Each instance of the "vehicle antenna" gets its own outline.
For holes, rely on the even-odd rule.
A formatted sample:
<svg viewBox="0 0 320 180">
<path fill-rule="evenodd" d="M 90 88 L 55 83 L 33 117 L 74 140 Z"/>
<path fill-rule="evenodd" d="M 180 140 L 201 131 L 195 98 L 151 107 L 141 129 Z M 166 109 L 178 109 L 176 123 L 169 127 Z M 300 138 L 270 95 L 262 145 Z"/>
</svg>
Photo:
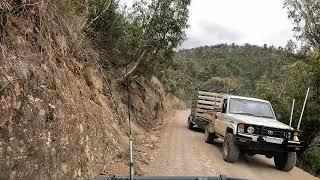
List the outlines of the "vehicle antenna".
<svg viewBox="0 0 320 180">
<path fill-rule="evenodd" d="M 289 127 L 293 126 L 292 125 L 292 121 L 294 109 L 295 103 L 295 99 L 293 99 L 291 112 L 290 119 Z"/>
<path fill-rule="evenodd" d="M 129 174 L 130 180 L 133 180 L 134 178 L 134 171 L 133 154 L 133 141 L 131 127 L 131 110 L 130 112 L 131 106 L 130 96 L 129 85 L 129 78 L 127 69 L 127 65 L 126 68 L 126 75 L 127 91 L 127 99 L 128 115 L 129 132 L 129 149 L 130 155 L 129 170 Z"/>
<path fill-rule="evenodd" d="M 300 128 L 300 126 L 301 122 L 305 107 L 307 99 L 309 94 L 310 88 L 308 88 L 306 96 L 304 102 L 303 106 L 299 120 L 297 128 L 298 131 Z"/>
</svg>

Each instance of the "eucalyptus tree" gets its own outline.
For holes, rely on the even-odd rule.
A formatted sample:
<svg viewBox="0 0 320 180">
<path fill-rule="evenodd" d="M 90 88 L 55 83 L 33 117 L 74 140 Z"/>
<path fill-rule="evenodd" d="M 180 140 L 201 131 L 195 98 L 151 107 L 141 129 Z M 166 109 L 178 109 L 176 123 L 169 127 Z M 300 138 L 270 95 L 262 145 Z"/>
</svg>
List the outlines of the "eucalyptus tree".
<svg viewBox="0 0 320 180">
<path fill-rule="evenodd" d="M 129 31 L 126 33 L 132 36 L 137 40 L 136 46 L 134 47 L 135 53 L 131 61 L 128 65 L 128 75 L 137 71 L 142 66 L 151 68 L 148 64 L 152 63 L 154 66 L 154 61 L 165 60 L 172 57 L 175 48 L 182 43 L 185 38 L 185 30 L 188 26 L 188 22 L 189 12 L 188 8 L 191 0 L 142 0 L 135 2 L 132 8 L 132 12 L 128 15 L 131 25 L 134 25 L 134 31 Z"/>
<path fill-rule="evenodd" d="M 314 48 L 319 48 L 320 46 L 320 1 L 318 0 L 285 0 L 284 3 L 284 7 L 287 8 L 288 12 L 288 17 L 293 20 L 294 28 L 293 30 L 296 34 L 297 39 L 301 40 L 301 42 L 306 42 L 306 44 L 304 45 L 310 46 Z"/>
</svg>

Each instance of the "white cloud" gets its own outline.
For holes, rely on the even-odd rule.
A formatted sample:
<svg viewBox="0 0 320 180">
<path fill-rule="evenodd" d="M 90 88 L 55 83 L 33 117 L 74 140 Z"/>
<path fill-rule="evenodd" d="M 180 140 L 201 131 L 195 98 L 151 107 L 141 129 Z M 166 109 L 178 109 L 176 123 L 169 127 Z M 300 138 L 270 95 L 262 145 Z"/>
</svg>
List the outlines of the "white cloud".
<svg viewBox="0 0 320 180">
<path fill-rule="evenodd" d="M 221 43 L 233 43 L 242 44 L 247 43 L 259 45 L 265 44 L 279 46 L 284 46 L 289 39 L 293 37 L 292 29 L 292 25 L 287 16 L 286 11 L 283 7 L 282 1 L 278 0 L 193 0 L 190 7 L 190 16 L 189 21 L 190 27 L 187 31 L 187 40 L 183 43 L 182 48 L 188 48 L 206 45 L 211 45 Z"/>
</svg>

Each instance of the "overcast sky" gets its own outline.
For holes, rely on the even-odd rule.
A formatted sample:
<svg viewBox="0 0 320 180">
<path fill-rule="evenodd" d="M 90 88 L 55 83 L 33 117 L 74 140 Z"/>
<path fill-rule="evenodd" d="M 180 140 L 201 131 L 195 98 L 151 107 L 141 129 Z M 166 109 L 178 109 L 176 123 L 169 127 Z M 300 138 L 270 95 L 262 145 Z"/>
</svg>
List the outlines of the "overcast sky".
<svg viewBox="0 0 320 180">
<path fill-rule="evenodd" d="M 293 39 L 292 24 L 287 17 L 286 11 L 283 7 L 282 0 L 193 0 L 191 1 L 189 22 L 190 28 L 186 30 L 187 34 L 187 39 L 180 48 L 189 48 L 207 45 L 213 45 L 221 43 L 232 43 L 241 44 L 248 43 L 262 46 L 264 44 L 279 46 L 285 46 L 288 39 Z M 129 3 L 133 0 L 124 0 Z"/>
</svg>

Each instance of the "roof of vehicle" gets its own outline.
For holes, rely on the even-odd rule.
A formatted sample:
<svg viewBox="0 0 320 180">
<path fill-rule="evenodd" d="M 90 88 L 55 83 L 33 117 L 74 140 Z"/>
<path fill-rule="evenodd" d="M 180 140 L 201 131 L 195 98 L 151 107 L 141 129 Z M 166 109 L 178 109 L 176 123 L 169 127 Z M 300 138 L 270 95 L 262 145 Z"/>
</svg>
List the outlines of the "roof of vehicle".
<svg viewBox="0 0 320 180">
<path fill-rule="evenodd" d="M 250 100 L 254 101 L 265 102 L 269 103 L 269 101 L 261 99 L 255 98 L 246 97 L 242 96 L 231 95 L 227 95 L 228 98 L 232 98 L 241 99 Z"/>
</svg>

